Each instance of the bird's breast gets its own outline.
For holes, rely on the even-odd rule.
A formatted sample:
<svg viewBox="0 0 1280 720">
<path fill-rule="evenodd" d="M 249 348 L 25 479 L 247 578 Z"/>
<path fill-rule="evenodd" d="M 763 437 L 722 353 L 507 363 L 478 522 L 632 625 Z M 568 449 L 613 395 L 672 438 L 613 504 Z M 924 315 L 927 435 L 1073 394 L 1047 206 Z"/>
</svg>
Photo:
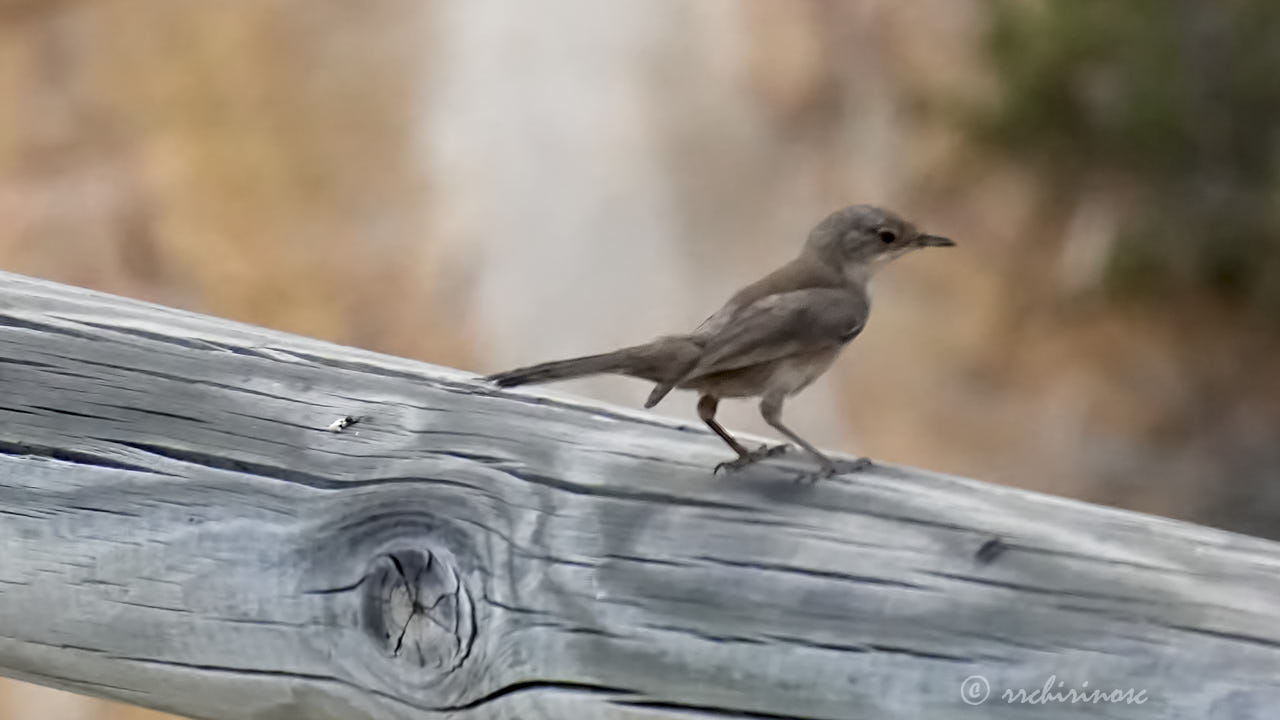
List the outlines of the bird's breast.
<svg viewBox="0 0 1280 720">
<path fill-rule="evenodd" d="M 841 345 L 819 351 L 804 353 L 747 366 L 701 376 L 680 386 L 723 398 L 758 396 L 773 392 L 793 395 L 808 386 L 829 368 L 839 353 Z"/>
<path fill-rule="evenodd" d="M 841 346 L 829 349 L 786 358 L 780 361 L 770 382 L 770 389 L 792 395 L 802 390 L 828 370 L 840 352 Z"/>
</svg>

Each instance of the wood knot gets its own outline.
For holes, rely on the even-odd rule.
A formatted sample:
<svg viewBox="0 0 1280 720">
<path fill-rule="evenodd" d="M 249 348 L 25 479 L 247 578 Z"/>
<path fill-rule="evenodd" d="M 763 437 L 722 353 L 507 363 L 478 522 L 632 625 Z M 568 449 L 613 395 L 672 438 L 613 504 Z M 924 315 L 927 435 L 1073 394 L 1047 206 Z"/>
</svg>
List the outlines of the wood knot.
<svg viewBox="0 0 1280 720">
<path fill-rule="evenodd" d="M 461 665 L 469 654 L 475 634 L 475 618 L 473 602 L 451 559 L 442 554 L 418 549 L 404 549 L 382 554 L 376 558 L 364 583 L 364 624 L 372 639 L 381 646 L 385 655 L 436 676 L 448 674 Z"/>
</svg>

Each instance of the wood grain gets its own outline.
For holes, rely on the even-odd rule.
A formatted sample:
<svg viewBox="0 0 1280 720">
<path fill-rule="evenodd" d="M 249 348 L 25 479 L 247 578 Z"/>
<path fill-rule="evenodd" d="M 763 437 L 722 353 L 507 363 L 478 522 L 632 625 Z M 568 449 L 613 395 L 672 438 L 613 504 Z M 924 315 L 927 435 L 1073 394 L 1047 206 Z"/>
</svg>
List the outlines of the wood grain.
<svg viewBox="0 0 1280 720">
<path fill-rule="evenodd" d="M 200 718 L 223 720 L 406 718 L 1264 718 L 1280 707 L 1280 550 L 1273 542 L 885 464 L 813 486 L 792 482 L 804 459 L 775 461 L 727 478 L 708 471 L 727 451 L 704 430 L 637 412 L 560 399 L 546 392 L 495 392 L 468 374 L 0 273 L 0 674 Z M 1143 703 L 1009 703 L 1002 692 L 1041 688 L 1052 677 L 1068 688 L 1141 690 Z M 992 696 L 979 706 L 964 702 L 960 685 L 973 675 L 985 677 Z M 326 429 L 343 416 L 358 420 L 338 432 Z"/>
</svg>

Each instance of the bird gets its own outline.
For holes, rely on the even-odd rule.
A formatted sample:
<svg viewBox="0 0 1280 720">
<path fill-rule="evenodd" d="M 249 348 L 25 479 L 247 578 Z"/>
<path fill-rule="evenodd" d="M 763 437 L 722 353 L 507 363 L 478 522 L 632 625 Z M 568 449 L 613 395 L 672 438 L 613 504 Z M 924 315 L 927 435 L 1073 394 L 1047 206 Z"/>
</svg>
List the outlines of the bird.
<svg viewBox="0 0 1280 720">
<path fill-rule="evenodd" d="M 786 444 L 748 449 L 715 419 L 718 403 L 725 398 L 759 398 L 759 411 L 768 425 L 804 450 L 819 466 L 814 478 L 829 477 L 838 471 L 833 460 L 782 423 L 783 402 L 808 386 L 830 367 L 842 349 L 864 330 L 871 310 L 869 284 L 875 273 L 896 258 L 920 248 L 955 246 L 949 237 L 925 233 L 889 209 L 859 203 L 834 211 L 810 230 L 799 255 L 766 276 L 740 289 L 718 310 L 688 334 L 666 335 L 645 343 L 608 352 L 526 366 L 486 376 L 486 381 L 503 388 L 603 374 L 630 376 L 655 383 L 643 407 L 652 408 L 675 388 L 697 391 L 697 416 L 738 455 L 735 459 L 717 464 L 712 472 L 735 471 L 789 450 Z"/>
</svg>

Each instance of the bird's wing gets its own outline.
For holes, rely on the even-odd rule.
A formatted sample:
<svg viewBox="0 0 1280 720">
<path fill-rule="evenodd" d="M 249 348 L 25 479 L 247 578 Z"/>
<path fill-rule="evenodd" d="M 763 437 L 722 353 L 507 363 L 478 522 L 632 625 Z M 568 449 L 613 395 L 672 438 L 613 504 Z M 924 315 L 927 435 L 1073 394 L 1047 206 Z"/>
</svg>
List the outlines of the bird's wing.
<svg viewBox="0 0 1280 720">
<path fill-rule="evenodd" d="M 730 302 L 708 317 L 693 330 L 692 335 L 696 337 L 706 337 L 714 334 L 724 328 L 725 326 L 741 308 L 736 304 Z"/>
<path fill-rule="evenodd" d="M 869 309 L 865 296 L 842 289 L 815 288 L 775 294 L 760 299 L 741 309 L 706 339 L 703 352 L 684 380 L 722 371 L 745 367 L 798 354 L 835 347 L 849 341 L 860 332 L 865 323 Z"/>
</svg>

